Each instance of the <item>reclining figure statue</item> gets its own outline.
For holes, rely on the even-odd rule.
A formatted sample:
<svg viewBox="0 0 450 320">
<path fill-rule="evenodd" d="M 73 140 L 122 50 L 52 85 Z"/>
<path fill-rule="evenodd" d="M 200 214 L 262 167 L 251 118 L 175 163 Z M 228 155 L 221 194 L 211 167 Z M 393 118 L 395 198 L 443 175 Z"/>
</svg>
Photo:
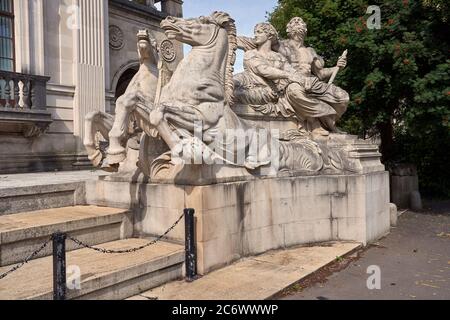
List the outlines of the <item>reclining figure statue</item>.
<svg viewBox="0 0 450 320">
<path fill-rule="evenodd" d="M 340 58 L 335 68 L 324 68 L 324 61 L 312 48 L 303 46 L 307 30 L 307 26 L 301 18 L 295 16 L 287 26 L 287 33 L 291 39 L 279 41 L 277 32 L 273 26 L 268 23 L 258 24 L 255 29 L 255 38 L 239 37 L 239 47 L 245 50 L 244 64 L 245 72 L 235 76 L 236 88 L 236 103 L 248 105 L 265 114 L 278 115 L 297 118 L 301 127 L 314 135 L 325 136 L 331 132 L 340 133 L 336 126 L 336 122 L 346 111 L 349 101 L 348 93 L 331 83 L 327 83 L 336 71 L 346 66 L 346 59 L 345 55 Z"/>
</svg>

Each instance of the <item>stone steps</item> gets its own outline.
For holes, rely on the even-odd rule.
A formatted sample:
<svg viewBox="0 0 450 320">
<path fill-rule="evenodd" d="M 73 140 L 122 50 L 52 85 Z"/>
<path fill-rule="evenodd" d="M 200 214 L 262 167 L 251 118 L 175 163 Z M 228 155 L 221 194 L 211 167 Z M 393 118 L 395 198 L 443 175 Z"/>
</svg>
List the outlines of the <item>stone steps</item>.
<svg viewBox="0 0 450 320">
<path fill-rule="evenodd" d="M 149 240 L 133 238 L 133 216 L 130 210 L 91 205 L 86 205 L 86 181 L 97 179 L 102 173 L 86 171 L 77 173 L 66 172 L 11 175 L 0 175 L 0 275 L 16 266 L 48 240 L 56 232 L 65 232 L 87 244 L 107 249 L 120 250 L 134 248 L 147 244 Z M 77 246 L 72 240 L 66 240 L 67 278 L 69 288 L 74 276 L 73 271 L 79 270 L 80 274 L 81 288 L 67 291 L 67 299 L 124 299 L 182 277 L 182 269 L 185 254 L 183 246 L 166 242 L 161 242 L 133 253 L 119 254 L 106 254 Z M 45 299 L 53 299 L 53 269 L 52 242 L 37 256 L 19 269 L 0 280 L 0 300 Z"/>
<path fill-rule="evenodd" d="M 107 174 L 103 172 L 83 171 L 75 172 L 56 172 L 0 175 L 0 216 L 35 210 L 39 210 L 72 206 L 86 204 L 85 197 L 85 181 L 94 180 L 101 176 Z"/>
<path fill-rule="evenodd" d="M 93 245 L 131 237 L 133 230 L 130 214 L 128 210 L 90 206 L 75 206 L 69 207 L 41 210 L 0 216 L 0 266 L 8 265 L 20 262 L 38 248 L 54 233 L 58 231 L 66 232 L 82 241 Z M 52 246 L 50 245 L 36 257 L 48 256 L 52 254 Z M 74 243 L 67 241 L 67 251 L 76 249 L 77 247 Z"/>
<path fill-rule="evenodd" d="M 64 207 L 84 204 L 84 182 L 72 182 L 74 183 L 58 184 L 54 184 L 31 186 L 18 187 L 5 189 L 0 189 L 0 216 L 13 214 L 28 211 Z"/>
<path fill-rule="evenodd" d="M 81 282 L 80 289 L 67 291 L 67 299 L 103 299 L 114 300 L 127 298 L 171 281 L 181 278 L 184 259 L 184 251 L 182 246 L 164 242 L 160 242 L 137 252 L 124 254 L 106 254 L 87 249 L 81 249 L 73 251 L 67 253 L 68 282 L 72 284 L 70 270 L 74 270 L 72 266 L 76 266 L 81 271 Z M 53 299 L 53 266 L 52 257 L 44 257 L 32 261 L 0 281 L 0 300 L 47 299 Z M 120 250 L 138 247 L 149 242 L 144 239 L 126 239 L 105 243 L 99 246 L 107 249 Z M 0 274 L 10 269 L 12 266 L 0 267 Z"/>
</svg>

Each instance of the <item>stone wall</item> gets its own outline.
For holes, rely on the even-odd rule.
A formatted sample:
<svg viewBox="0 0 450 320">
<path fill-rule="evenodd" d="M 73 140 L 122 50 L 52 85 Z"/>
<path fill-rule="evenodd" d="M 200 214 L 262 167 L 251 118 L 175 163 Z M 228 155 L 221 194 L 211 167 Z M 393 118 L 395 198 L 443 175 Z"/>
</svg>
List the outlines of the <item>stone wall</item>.
<svg viewBox="0 0 450 320">
<path fill-rule="evenodd" d="M 43 0 L 29 1 L 14 1 L 15 21 L 15 32 L 16 72 L 27 74 L 52 77 L 47 85 L 47 111 L 51 112 L 52 122 L 46 133 L 37 137 L 27 138 L 19 134 L 10 134 L 3 132 L 0 136 L 0 172 L 5 173 L 73 169 L 72 164 L 77 161 L 77 139 L 74 135 L 74 104 L 73 99 L 75 91 L 74 80 L 74 49 L 74 31 L 70 30 L 65 22 L 69 15 L 65 8 L 73 3 L 68 0 L 56 0 L 51 3 Z"/>
<path fill-rule="evenodd" d="M 397 207 L 402 208 L 412 208 L 411 203 L 413 193 L 417 193 L 420 200 L 419 187 L 419 183 L 416 166 L 410 164 L 398 164 L 390 168 L 390 190 L 391 200 Z"/>
<path fill-rule="evenodd" d="M 106 181 L 89 182 L 86 187 L 87 203 L 92 204 L 133 209 L 134 215 L 135 235 L 159 235 L 165 232 L 180 216 L 184 208 L 191 207 L 196 210 L 196 224 L 199 272 L 203 274 L 232 262 L 242 257 L 259 254 L 268 250 L 318 242 L 337 240 L 351 240 L 366 244 L 379 238 L 389 232 L 390 224 L 389 193 L 389 176 L 387 172 L 377 172 L 368 174 L 333 176 L 276 177 L 247 181 L 215 184 L 204 186 L 189 186 L 165 184 L 153 184 Z M 184 225 L 180 224 L 170 234 L 172 240 L 184 242 Z"/>
</svg>

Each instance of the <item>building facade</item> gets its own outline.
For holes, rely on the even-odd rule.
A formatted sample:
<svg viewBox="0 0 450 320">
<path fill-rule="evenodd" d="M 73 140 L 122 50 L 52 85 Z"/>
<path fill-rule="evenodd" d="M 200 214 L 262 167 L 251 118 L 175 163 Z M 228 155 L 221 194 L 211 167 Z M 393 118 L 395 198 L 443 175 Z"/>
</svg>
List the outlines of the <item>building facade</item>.
<svg viewBox="0 0 450 320">
<path fill-rule="evenodd" d="M 139 62 L 136 47 L 136 35 L 139 29 L 148 29 L 153 37 L 160 42 L 166 37 L 158 25 L 167 16 L 182 16 L 182 0 L 143 0 L 139 1 L 117 0 L 0 0 L 0 173 L 8 173 L 81 169 L 89 166 L 83 144 L 84 128 L 84 118 L 87 113 L 98 110 L 114 113 L 115 100 L 121 95 L 138 68 Z M 178 45 L 176 49 L 178 59 L 170 66 L 174 68 L 182 56 L 182 46 Z"/>
</svg>

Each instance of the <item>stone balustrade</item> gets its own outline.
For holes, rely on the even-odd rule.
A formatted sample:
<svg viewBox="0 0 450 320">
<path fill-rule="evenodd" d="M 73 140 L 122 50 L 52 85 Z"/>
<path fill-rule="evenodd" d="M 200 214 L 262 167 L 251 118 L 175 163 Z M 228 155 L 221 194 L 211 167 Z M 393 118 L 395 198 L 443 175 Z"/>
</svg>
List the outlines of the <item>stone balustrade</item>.
<svg viewBox="0 0 450 320">
<path fill-rule="evenodd" d="M 27 110 L 27 109 L 44 110 L 46 109 L 46 83 L 51 78 L 41 76 L 31 75 L 5 71 L 0 71 L 1 92 L 0 107 Z"/>
<path fill-rule="evenodd" d="M 3 135 L 22 133 L 25 137 L 33 137 L 38 135 L 45 131 L 52 121 L 51 114 L 46 109 L 46 85 L 50 78 L 48 77 L 24 74 L 5 71 L 0 71 L 0 134 Z"/>
</svg>

